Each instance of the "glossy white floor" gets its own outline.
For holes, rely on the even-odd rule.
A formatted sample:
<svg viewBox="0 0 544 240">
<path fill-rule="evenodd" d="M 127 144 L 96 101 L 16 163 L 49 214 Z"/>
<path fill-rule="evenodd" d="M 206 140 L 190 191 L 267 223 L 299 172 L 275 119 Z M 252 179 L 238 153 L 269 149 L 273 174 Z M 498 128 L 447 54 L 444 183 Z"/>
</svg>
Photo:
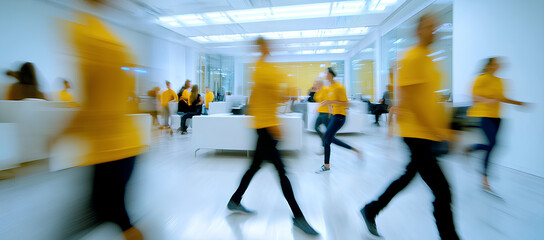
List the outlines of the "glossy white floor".
<svg viewBox="0 0 544 240">
<path fill-rule="evenodd" d="M 243 200 L 245 206 L 258 212 L 254 216 L 231 214 L 224 207 L 250 162 L 245 152 L 201 150 L 195 159 L 190 134 L 183 136 L 157 133 L 150 151 L 139 158 L 129 188 L 127 203 L 130 214 L 147 239 L 167 240 L 220 239 L 311 239 L 292 227 L 290 210 L 282 195 L 274 168 L 267 163 L 253 180 Z M 343 135 L 338 137 L 364 150 L 364 160 L 358 160 L 354 153 L 333 146 L 331 162 L 332 171 L 321 175 L 313 173 L 322 165 L 322 158 L 314 154 L 320 150 L 317 134 L 307 133 L 304 137 L 304 149 L 297 153 L 287 153 L 283 155 L 296 197 L 307 219 L 321 235 L 315 239 L 347 240 L 354 239 L 370 239 L 358 211 L 362 205 L 376 198 L 391 181 L 401 174 L 408 158 L 408 152 L 399 138 L 387 139 L 384 127 L 371 129 L 367 134 Z M 493 196 L 480 190 L 478 170 L 480 165 L 479 154 L 469 158 L 459 155 L 452 155 L 442 159 L 442 166 L 449 180 L 453 194 L 453 209 L 458 232 L 463 239 L 541 239 L 544 234 L 544 179 L 499 166 L 492 166 L 491 184 L 501 198 Z M 78 168 L 52 173 L 44 171 L 26 176 L 0 181 L 0 239 L 59 239 L 79 218 L 88 199 L 90 168 Z M 412 183 L 392 201 L 377 219 L 378 229 L 386 239 L 438 239 L 432 213 L 432 195 L 421 179 L 417 176 Z M 85 239 L 122 239 L 116 226 L 106 224 L 75 237 Z M 464 139 L 474 139 L 474 133 L 464 133 Z"/>
</svg>

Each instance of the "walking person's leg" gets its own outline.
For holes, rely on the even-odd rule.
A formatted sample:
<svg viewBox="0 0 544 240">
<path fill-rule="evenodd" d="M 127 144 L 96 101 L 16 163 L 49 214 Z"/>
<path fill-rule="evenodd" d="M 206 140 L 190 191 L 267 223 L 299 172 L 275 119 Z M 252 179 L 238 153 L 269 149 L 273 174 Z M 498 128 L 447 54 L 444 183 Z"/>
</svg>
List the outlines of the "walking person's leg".
<svg viewBox="0 0 544 240">
<path fill-rule="evenodd" d="M 306 233 L 312 235 L 319 235 L 307 222 L 295 198 L 291 183 L 286 175 L 286 171 L 279 152 L 276 147 L 277 142 L 270 133 L 265 129 L 260 129 L 261 133 L 258 135 L 263 138 L 264 138 L 262 142 L 264 146 L 263 157 L 269 160 L 275 167 L 277 171 L 281 186 L 283 194 L 285 198 L 289 205 L 294 217 L 293 220 L 294 225 L 299 228 Z"/>
<path fill-rule="evenodd" d="M 453 215 L 451 209 L 451 194 L 449 185 L 435 157 L 433 156 L 431 148 L 432 141 L 428 140 L 419 139 L 418 149 L 421 153 L 421 158 L 417 159 L 416 167 L 421 176 L 433 193 L 435 199 L 433 203 L 434 209 L 434 215 L 436 223 L 441 239 L 447 239 L 458 240 L 459 238 L 456 232 L 453 219 Z"/>
<path fill-rule="evenodd" d="M 329 124 L 323 138 L 324 148 L 324 164 L 318 172 L 322 172 L 329 171 L 330 169 L 330 164 L 329 166 L 330 158 L 330 146 L 333 141 L 334 137 L 336 133 L 342 126 L 345 120 L 346 119 L 335 115 L 333 116 L 332 116 Z"/>
<path fill-rule="evenodd" d="M 500 118 L 482 118 L 482 129 L 488 140 L 487 151 L 483 163 L 483 185 L 486 190 L 491 190 L 487 179 L 488 175 L 488 168 L 491 154 L 496 144 L 496 139 L 498 132 L 500 126 L 501 120 Z"/>
<path fill-rule="evenodd" d="M 244 208 L 241 204 L 241 200 L 243 195 L 247 189 L 251 180 L 257 171 L 259 170 L 263 160 L 264 154 L 263 156 L 264 146 L 264 138 L 261 136 L 262 134 L 261 128 L 257 130 L 258 135 L 257 146 L 254 155 L 252 163 L 249 168 L 243 176 L 239 186 L 235 192 L 232 196 L 227 206 L 231 210 L 244 212 L 249 213 L 252 212 Z"/>
<path fill-rule="evenodd" d="M 320 138 L 323 146 L 323 133 L 320 128 L 321 126 L 321 125 L 325 124 L 326 120 L 327 117 L 328 119 L 328 114 L 324 113 L 319 113 L 317 117 L 315 122 L 314 129 Z M 326 124 L 325 126 L 327 126 Z"/>
<path fill-rule="evenodd" d="M 405 142 L 408 146 L 410 150 L 411 154 L 411 159 L 409 163 L 406 167 L 404 174 L 390 184 L 381 196 L 376 200 L 366 205 L 361 211 L 369 231 L 375 236 L 379 236 L 375 222 L 375 218 L 381 210 L 385 208 L 393 198 L 397 194 L 405 188 L 411 181 L 414 177 L 417 172 L 415 162 L 417 158 L 422 158 L 421 153 L 417 150 L 418 148 L 417 142 L 412 139 L 404 138 Z"/>
<path fill-rule="evenodd" d="M 339 146 L 353 151 L 357 154 L 359 158 L 362 158 L 362 152 L 356 148 L 355 148 L 344 142 L 340 140 L 335 137 L 336 133 L 341 129 L 345 122 L 346 117 L 341 115 L 336 117 L 339 121 L 338 126 L 338 128 L 334 134 L 333 138 L 332 138 L 331 142 Z"/>
<path fill-rule="evenodd" d="M 125 201 L 126 186 L 134 169 L 135 157 L 130 157 L 125 159 L 95 165 L 94 181 L 93 188 L 93 206 L 97 214 L 101 221 L 110 221 L 117 224 L 126 234 L 129 234 L 137 240 L 141 234 L 137 229 L 133 229 L 130 219 L 126 210 Z"/>
</svg>

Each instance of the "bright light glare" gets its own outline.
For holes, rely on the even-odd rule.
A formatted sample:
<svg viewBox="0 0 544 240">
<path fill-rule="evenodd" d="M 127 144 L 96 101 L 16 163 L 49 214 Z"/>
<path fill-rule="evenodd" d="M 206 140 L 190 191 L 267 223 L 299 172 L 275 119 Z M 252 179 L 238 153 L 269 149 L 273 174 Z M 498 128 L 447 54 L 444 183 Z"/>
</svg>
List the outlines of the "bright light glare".
<svg viewBox="0 0 544 240">
<path fill-rule="evenodd" d="M 342 53 L 346 52 L 346 49 L 331 49 L 330 48 L 329 53 Z"/>
<path fill-rule="evenodd" d="M 446 52 L 444 50 L 440 50 L 438 51 L 437 51 L 427 55 L 427 56 L 432 57 L 430 56 L 435 56 Z"/>
<path fill-rule="evenodd" d="M 201 43 L 206 42 L 227 42 L 244 41 L 254 40 L 255 37 L 259 35 L 269 39 L 285 39 L 308 38 L 323 38 L 330 37 L 347 36 L 351 36 L 364 35 L 368 33 L 369 29 L 368 27 L 359 27 L 355 28 L 349 28 L 327 29 L 310 30 L 302 31 L 271 32 L 257 33 L 243 34 L 223 35 L 201 36 L 189 37 L 193 40 Z M 336 44 L 343 45 L 348 44 L 344 41 L 340 41 Z"/>
<path fill-rule="evenodd" d="M 359 0 L 355 1 L 343 1 L 319 3 L 297 5 L 247 9 L 218 12 L 211 12 L 199 14 L 189 14 L 173 16 L 159 17 L 159 23 L 166 24 L 173 21 L 174 18 L 179 20 L 184 26 L 200 26 L 218 24 L 245 23 L 266 21 L 287 20 L 315 18 L 347 16 L 351 16 L 363 14 L 368 1 L 364 0 Z M 397 0 L 371 0 L 369 11 L 374 11 L 396 3 Z"/>
</svg>

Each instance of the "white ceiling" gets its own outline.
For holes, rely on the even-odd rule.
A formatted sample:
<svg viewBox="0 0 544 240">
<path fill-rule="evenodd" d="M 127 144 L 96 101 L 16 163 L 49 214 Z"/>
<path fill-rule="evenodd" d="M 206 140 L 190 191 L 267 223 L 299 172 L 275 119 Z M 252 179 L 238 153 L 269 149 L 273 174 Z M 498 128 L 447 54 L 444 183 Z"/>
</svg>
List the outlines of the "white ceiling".
<svg viewBox="0 0 544 240">
<path fill-rule="evenodd" d="M 272 18 L 268 21 L 250 19 L 243 22 L 230 21 L 226 24 L 208 24 L 211 22 L 205 19 L 206 23 L 199 26 L 189 26 L 180 21 L 174 25 L 167 22 L 158 20 L 172 17 L 179 21 L 179 15 L 194 14 L 206 17 L 203 13 L 220 12 L 226 16 L 227 11 L 237 10 L 267 8 L 308 4 L 341 2 L 345 0 L 123 0 L 112 1 L 119 7 L 129 11 L 138 16 L 145 17 L 181 35 L 188 37 L 202 37 L 195 39 L 204 48 L 216 53 L 228 55 L 247 55 L 251 50 L 249 41 L 255 39 L 257 33 L 282 32 L 289 31 L 291 36 L 294 32 L 308 30 L 345 28 L 347 33 L 351 28 L 369 27 L 369 32 L 379 25 L 407 0 L 359 0 L 365 3 L 365 9 L 360 12 L 352 13 L 342 16 L 333 16 L 303 17 L 294 15 L 296 19 L 284 20 Z M 281 54 L 305 54 L 309 54 L 312 50 L 316 53 L 340 53 L 349 51 L 354 45 L 363 40 L 366 34 L 344 35 L 340 34 L 330 37 L 320 34 L 313 37 L 305 38 L 293 36 L 289 39 L 281 39 L 273 40 L 275 52 Z M 368 8 L 380 3 L 389 6 L 382 11 L 369 11 Z M 216 35 L 228 35 L 233 36 L 240 41 L 229 41 L 227 36 L 218 36 Z M 205 40 L 209 36 L 217 36 L 212 39 L 221 39 L 223 42 Z M 313 14 L 307 12 L 302 15 L 308 16 Z"/>
</svg>

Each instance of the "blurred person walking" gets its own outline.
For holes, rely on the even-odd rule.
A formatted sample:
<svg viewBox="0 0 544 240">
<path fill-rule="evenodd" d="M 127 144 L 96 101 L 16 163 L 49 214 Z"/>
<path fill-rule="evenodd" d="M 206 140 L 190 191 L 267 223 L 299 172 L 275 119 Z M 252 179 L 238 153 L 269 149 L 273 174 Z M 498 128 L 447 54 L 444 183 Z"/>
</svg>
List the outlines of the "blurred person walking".
<svg viewBox="0 0 544 240">
<path fill-rule="evenodd" d="M 178 97 L 174 90 L 171 89 L 171 83 L 168 81 L 166 81 L 167 90 L 166 90 L 160 95 L 161 101 L 160 99 L 162 109 L 163 121 L 163 125 L 158 129 L 170 129 L 169 121 L 170 119 L 170 110 L 169 103 L 178 101 Z"/>
<path fill-rule="evenodd" d="M 188 112 L 184 114 L 181 118 L 180 128 L 181 130 L 181 134 L 187 134 L 187 128 L 186 123 L 187 119 L 191 118 L 194 116 L 201 115 L 202 111 L 203 100 L 200 94 L 199 93 L 199 89 L 198 85 L 193 85 L 192 88 L 191 93 L 189 97 L 188 102 L 191 103 L 189 107 Z"/>
<path fill-rule="evenodd" d="M 312 235 L 319 235 L 308 223 L 295 199 L 291 184 L 286 174 L 285 168 L 279 152 L 276 147 L 278 141 L 281 137 L 279 120 L 277 116 L 277 109 L 281 100 L 280 87 L 278 81 L 280 77 L 276 69 L 270 64 L 266 62 L 267 58 L 270 54 L 268 44 L 264 38 L 261 37 L 256 40 L 256 44 L 262 54 L 256 64 L 256 70 L 253 74 L 254 85 L 252 88 L 249 105 L 249 115 L 255 116 L 251 127 L 256 129 L 258 137 L 255 151 L 252 163 L 242 178 L 239 187 L 232 196 L 227 205 L 228 209 L 239 212 L 248 213 L 252 213 L 252 211 L 246 209 L 241 203 L 242 197 L 249 185 L 253 177 L 259 169 L 265 159 L 272 163 L 275 167 L 278 173 L 283 194 L 289 205 L 294 216 L 293 221 L 294 225 L 306 233 Z"/>
<path fill-rule="evenodd" d="M 77 23 L 71 24 L 70 37 L 73 41 L 77 55 L 84 96 L 81 108 L 62 133 L 51 142 L 55 143 L 60 137 L 76 137 L 84 141 L 88 146 L 88 151 L 80 153 L 80 159 L 74 159 L 71 167 L 94 166 L 92 194 L 93 211 L 100 222 L 113 222 L 121 228 L 126 239 L 143 239 L 142 235 L 138 229 L 133 226 L 126 210 L 125 201 L 126 187 L 133 171 L 136 157 L 145 151 L 145 147 L 131 116 L 127 115 L 134 109 L 129 99 L 133 94 L 135 86 L 135 79 L 133 73 L 129 71 L 123 71 L 121 67 L 133 65 L 127 48 L 121 41 L 99 17 L 83 12 L 77 12 Z M 106 1 L 88 0 L 82 0 L 97 12 L 106 8 Z"/>
<path fill-rule="evenodd" d="M 210 103 L 214 101 L 214 96 L 213 92 L 211 92 L 209 87 L 206 87 L 205 90 L 206 91 L 205 98 L 205 104 L 204 115 L 208 115 L 208 112 Z"/>
<path fill-rule="evenodd" d="M 433 15 L 425 15 L 420 18 L 416 32 L 419 39 L 419 44 L 408 51 L 400 62 L 399 75 L 397 81 L 400 100 L 397 121 L 400 129 L 400 133 L 411 152 L 411 157 L 404 174 L 390 184 L 383 194 L 376 200 L 368 204 L 360 210 L 369 231 L 372 235 L 379 236 L 375 220 L 380 211 L 387 206 L 392 199 L 410 183 L 418 172 L 434 195 L 435 199 L 433 203 L 436 224 L 441 239 L 459 239 L 455 229 L 451 207 L 451 195 L 449 185 L 433 153 L 433 144 L 448 139 L 448 132 L 444 112 L 438 102 L 438 97 L 435 92 L 440 86 L 440 74 L 436 65 L 428 55 L 431 53 L 429 46 L 434 40 L 433 32 L 436 26 L 436 21 Z"/>
<path fill-rule="evenodd" d="M 6 100 L 21 100 L 29 98 L 47 100 L 44 95 L 39 89 L 39 85 L 36 77 L 35 68 L 33 64 L 29 62 L 25 62 L 21 67 L 19 71 L 7 71 L 6 75 L 16 78 L 19 82 L 12 84 L 8 90 Z"/>
<path fill-rule="evenodd" d="M 71 85 L 70 84 L 67 80 L 63 79 L 64 89 L 58 92 L 58 99 L 61 101 L 66 101 L 70 102 L 74 101 L 73 95 L 69 92 L 69 89 L 71 89 Z"/>
<path fill-rule="evenodd" d="M 148 97 L 152 98 L 151 99 L 149 105 L 150 103 L 150 113 L 152 117 L 152 123 L 155 127 L 155 125 L 160 125 L 158 118 L 158 114 L 160 102 L 160 88 L 158 87 L 154 87 L 153 89 L 147 92 Z"/>
<path fill-rule="evenodd" d="M 322 147 L 324 147 L 324 143 L 323 138 L 324 134 L 321 130 L 321 125 L 325 126 L 326 129 L 329 124 L 331 116 L 330 105 L 320 105 L 317 110 L 318 114 L 314 125 L 314 129 L 320 138 L 321 139 Z M 326 100 L 329 94 L 329 87 L 324 85 L 323 81 L 317 79 L 314 83 L 314 87 L 316 91 L 313 97 L 313 101 L 320 103 Z M 318 154 L 323 156 L 324 151 Z"/>
<path fill-rule="evenodd" d="M 476 117 L 480 118 L 480 126 L 488 141 L 488 145 L 482 144 L 477 144 L 470 146 L 465 149 L 466 153 L 472 152 L 476 150 L 484 150 L 486 153 L 484 158 L 482 176 L 483 174 L 482 185 L 485 190 L 492 191 L 488 182 L 488 168 L 491 154 L 496 145 L 496 140 L 501 122 L 501 102 L 517 105 L 524 105 L 525 103 L 518 101 L 512 100 L 504 96 L 504 80 L 494 74 L 501 69 L 501 59 L 497 57 L 487 58 L 480 76 L 478 76 L 474 82 L 472 92 L 474 103 L 467 113 L 468 117 Z"/>
<path fill-rule="evenodd" d="M 337 145 L 353 151 L 357 154 L 360 159 L 362 158 L 362 152 L 355 148 L 343 142 L 335 137 L 336 134 L 345 123 L 347 114 L 347 108 L 349 104 L 344 86 L 340 83 L 333 80 L 336 74 L 330 66 L 327 71 L 327 79 L 330 83 L 328 90 L 328 95 L 325 100 L 320 103 L 320 106 L 327 107 L 331 106 L 331 117 L 328 124 L 327 129 L 323 136 L 324 156 L 324 163 L 316 173 L 321 173 L 330 171 L 330 166 L 329 164 L 330 160 L 331 144 L 333 143 Z"/>
</svg>

